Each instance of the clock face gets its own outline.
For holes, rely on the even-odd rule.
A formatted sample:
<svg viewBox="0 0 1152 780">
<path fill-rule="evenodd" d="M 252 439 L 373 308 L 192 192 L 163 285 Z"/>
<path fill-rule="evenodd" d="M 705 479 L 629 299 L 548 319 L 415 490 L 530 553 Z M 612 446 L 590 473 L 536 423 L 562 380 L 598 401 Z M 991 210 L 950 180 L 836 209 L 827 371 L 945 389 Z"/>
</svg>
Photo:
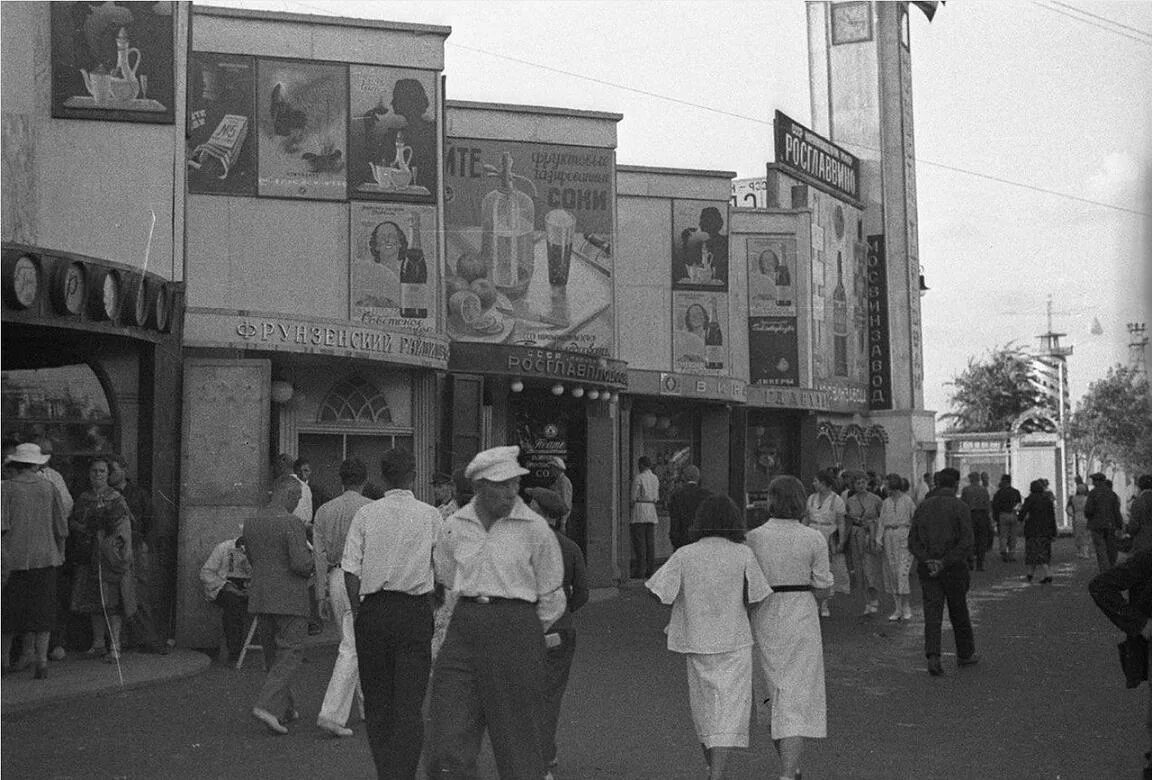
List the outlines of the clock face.
<svg viewBox="0 0 1152 780">
<path fill-rule="evenodd" d="M 21 307 L 28 308 L 34 304 L 38 296 L 40 287 L 40 273 L 38 264 L 31 257 L 22 256 L 14 263 L 12 281 L 14 296 Z"/>
<path fill-rule="evenodd" d="M 845 2 L 832 5 L 832 44 L 852 43 L 872 40 L 871 2 Z"/>
<path fill-rule="evenodd" d="M 114 320 L 118 317 L 121 305 L 119 275 L 113 271 L 106 274 L 103 281 L 102 297 L 103 313 L 110 320 Z"/>
<path fill-rule="evenodd" d="M 67 268 L 62 279 L 62 301 L 67 312 L 76 315 L 82 312 L 87 292 L 87 284 L 84 267 L 79 263 L 72 263 Z"/>
</svg>

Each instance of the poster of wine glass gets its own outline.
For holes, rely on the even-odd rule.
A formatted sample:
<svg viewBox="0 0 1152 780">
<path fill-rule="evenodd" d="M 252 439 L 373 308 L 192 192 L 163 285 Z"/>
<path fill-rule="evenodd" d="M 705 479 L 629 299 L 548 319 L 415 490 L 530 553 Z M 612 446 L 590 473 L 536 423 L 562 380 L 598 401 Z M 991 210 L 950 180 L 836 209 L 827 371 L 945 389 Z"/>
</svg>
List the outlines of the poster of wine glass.
<svg viewBox="0 0 1152 780">
<path fill-rule="evenodd" d="M 186 6 L 173 2 L 55 2 L 50 4 L 52 92 L 52 117 L 63 118 L 167 124 L 174 123 L 174 51 L 175 17 Z"/>
</svg>

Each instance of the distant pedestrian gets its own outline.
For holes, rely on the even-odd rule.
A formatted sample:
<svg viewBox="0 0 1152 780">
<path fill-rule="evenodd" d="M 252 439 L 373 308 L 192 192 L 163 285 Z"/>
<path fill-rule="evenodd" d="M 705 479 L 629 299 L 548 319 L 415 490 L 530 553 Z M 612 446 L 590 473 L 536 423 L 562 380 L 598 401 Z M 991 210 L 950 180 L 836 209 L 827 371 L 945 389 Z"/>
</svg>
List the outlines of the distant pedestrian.
<svg viewBox="0 0 1152 780">
<path fill-rule="evenodd" d="M 961 499 L 969 508 L 973 522 L 974 544 L 973 556 L 969 562 L 969 567 L 978 571 L 985 571 L 985 555 L 992 545 L 991 496 L 982 483 L 981 473 L 971 472 L 968 477 L 969 483 L 961 492 Z"/>
<path fill-rule="evenodd" d="M 813 482 L 814 493 L 807 498 L 805 523 L 823 535 L 829 547 L 829 553 L 834 577 L 840 581 L 834 583 L 835 592 L 850 593 L 845 553 L 848 542 L 847 531 L 845 527 L 845 516 L 846 508 L 843 499 L 835 492 L 836 478 L 826 471 L 817 472 Z M 830 617 L 831 590 L 820 601 L 820 617 Z"/>
<path fill-rule="evenodd" d="M 1069 497 L 1065 510 L 1071 521 L 1078 559 L 1093 559 L 1091 531 L 1087 528 L 1087 521 L 1084 515 L 1084 509 L 1087 501 L 1088 487 L 1081 481 L 1076 484 L 1075 493 Z"/>
<path fill-rule="evenodd" d="M 339 626 L 341 639 L 336 660 L 317 720 L 317 726 L 333 736 L 344 737 L 353 735 L 347 724 L 354 698 L 359 695 L 361 703 L 361 718 L 366 716 L 360 684 L 353 609 L 347 590 L 342 562 L 348 533 L 354 517 L 360 509 L 372 502 L 361 494 L 367 479 L 367 467 L 358 457 L 352 457 L 341 462 L 339 475 L 344 491 L 341 495 L 321 505 L 315 515 L 313 544 L 316 561 L 316 587 L 319 600 L 328 597 L 334 622 Z"/>
<path fill-rule="evenodd" d="M 1144 549 L 1123 563 L 1099 573 L 1089 582 L 1088 591 L 1099 608 L 1126 636 L 1130 643 L 1147 648 L 1152 640 L 1152 549 Z M 1152 777 L 1152 682 L 1149 682 L 1148 706 L 1145 718 L 1145 727 L 1148 739 L 1149 751 L 1144 753 L 1145 763 L 1143 776 L 1146 780 Z M 1135 687 L 1138 681 L 1130 680 L 1127 687 Z"/>
<path fill-rule="evenodd" d="M 936 474 L 937 487 L 927 495 L 915 511 L 909 536 L 909 550 L 918 562 L 918 575 L 923 593 L 925 649 L 929 673 L 934 676 L 944 675 L 940 659 L 942 619 L 946 603 L 955 641 L 959 666 L 973 665 L 978 662 L 967 600 L 970 578 L 967 562 L 973 543 L 971 516 L 967 505 L 956 496 L 960 474 L 957 470 L 949 467 Z"/>
<path fill-rule="evenodd" d="M 49 481 L 38 476 L 37 469 L 48 460 L 35 443 L 18 445 L 9 456 L 7 465 L 15 472 L 0 491 L 2 534 L 6 581 L 3 586 L 2 627 L 2 663 L 5 671 L 9 670 L 10 655 L 15 634 L 23 634 L 22 655 L 17 668 L 34 665 L 34 679 L 46 679 L 50 633 L 56 621 L 57 598 L 56 589 L 58 568 L 62 565 L 68 527 L 57 490 Z"/>
<path fill-rule="evenodd" d="M 297 716 L 292 685 L 303 659 L 302 652 L 310 611 L 308 582 L 314 570 L 314 561 L 306 539 L 304 525 L 292 512 L 299 502 L 301 494 L 300 481 L 293 475 L 283 475 L 273 482 L 269 503 L 256 515 L 245 522 L 245 536 L 252 574 L 249 590 L 249 609 L 258 621 L 266 673 L 265 680 L 252 710 L 252 716 L 276 734 L 288 734 L 286 724 Z"/>
<path fill-rule="evenodd" d="M 433 493 L 433 499 L 432 503 L 441 513 L 442 517 L 447 517 L 451 512 L 446 512 L 446 507 L 452 502 L 453 494 L 453 486 L 452 475 L 445 472 L 438 471 L 432 476 L 431 485 Z"/>
<path fill-rule="evenodd" d="M 56 620 L 50 636 L 50 658 L 58 661 L 66 658 L 65 639 L 67 634 L 72 578 L 72 563 L 67 558 L 68 547 L 66 542 L 65 551 L 65 560 L 56 570 L 57 583 L 56 588 L 57 599 Z M 38 475 L 52 483 L 56 490 L 61 502 L 65 521 L 69 519 L 75 502 L 61 473 L 50 465 L 54 447 L 52 440 L 45 436 L 38 443 L 43 455 L 47 455 L 49 459 L 40 467 Z M 5 455 L 10 455 L 17 445 L 12 443 L 11 448 L 5 447 Z M 8 467 L 5 460 L 5 471 Z"/>
<path fill-rule="evenodd" d="M 545 517 L 552 529 L 560 546 L 564 567 L 563 586 L 567 604 L 565 612 L 548 630 L 545 636 L 546 645 L 544 695 L 544 715 L 542 752 L 546 765 L 551 768 L 557 764 L 556 734 L 562 698 L 566 689 L 574 656 L 576 636 L 573 613 L 587 603 L 589 596 L 585 560 L 579 546 L 561 532 L 561 525 L 568 510 L 559 494 L 547 488 L 532 488 L 527 491 L 531 499 L 530 508 Z"/>
<path fill-rule="evenodd" d="M 431 647 L 433 664 L 446 637 L 449 623 L 456 604 L 458 594 L 443 583 L 437 582 L 438 604 L 434 612 L 434 630 Z M 474 494 L 471 481 L 465 477 L 465 468 L 458 468 L 453 471 L 453 498 L 448 504 L 440 508 L 442 519 L 446 520 L 471 501 Z"/>
<path fill-rule="evenodd" d="M 567 465 L 565 460 L 558 456 L 553 456 L 548 459 L 549 470 L 551 478 L 548 488 L 557 493 L 567 509 L 560 521 L 559 527 L 562 533 L 567 527 L 567 523 L 572 511 L 574 494 L 571 480 L 567 474 Z"/>
<path fill-rule="evenodd" d="M 167 643 L 158 631 L 151 604 L 151 551 L 147 541 L 152 529 L 153 519 L 153 509 L 150 494 L 128 476 L 128 464 L 124 457 L 116 453 L 109 455 L 109 471 L 108 484 L 121 493 L 130 511 L 133 551 L 132 569 L 135 582 L 137 609 L 128 624 L 135 644 L 144 652 L 156 654 L 167 654 L 169 650 Z"/>
<path fill-rule="evenodd" d="M 799 778 L 804 739 L 826 738 L 826 694 L 821 631 L 817 602 L 832 587 L 833 579 L 829 566 L 828 547 L 822 534 L 800 523 L 807 507 L 803 484 L 792 476 L 778 476 L 768 485 L 769 521 L 748 534 L 747 542 L 773 592 L 751 611 L 757 661 L 769 688 L 757 697 L 758 704 L 769 701 L 771 733 L 781 764 L 781 778 Z"/>
<path fill-rule="evenodd" d="M 677 550 L 644 585 L 664 604 L 673 605 L 667 631 L 667 649 L 686 655 L 689 701 L 696 732 L 704 751 L 710 780 L 721 779 L 732 748 L 747 748 L 752 697 L 752 634 L 746 608 L 761 601 L 771 593 L 763 573 L 751 549 L 745 545 L 745 523 L 741 512 L 727 496 L 716 495 L 703 500 L 696 515 L 696 541 Z"/>
<path fill-rule="evenodd" d="M 669 540 L 674 551 L 694 541 L 691 537 L 690 530 L 694 522 L 695 514 L 700 504 L 711 492 L 700 486 L 701 473 L 697 466 L 689 464 L 680 472 L 685 484 L 673 491 L 668 500 L 669 518 Z"/>
<path fill-rule="evenodd" d="M 411 453 L 395 447 L 383 452 L 380 469 L 384 497 L 360 508 L 351 521 L 342 558 L 345 586 L 354 616 L 356 653 L 367 718 L 367 732 L 378 778 L 415 778 L 424 739 L 423 703 L 430 674 L 434 577 L 432 562 L 433 549 L 443 523 L 437 508 L 416 499 L 411 490 L 416 467 Z"/>
<path fill-rule="evenodd" d="M 925 472 L 912 491 L 911 496 L 915 504 L 918 506 L 933 488 L 933 476 L 932 472 Z"/>
<path fill-rule="evenodd" d="M 236 663 L 243 649 L 248 620 L 248 588 L 251 577 L 251 565 L 247 557 L 245 539 L 241 536 L 218 543 L 201 568 L 199 574 L 205 598 L 208 602 L 220 607 L 223 633 L 227 650 L 226 663 L 230 665 Z"/>
<path fill-rule="evenodd" d="M 1132 501 L 1126 531 L 1132 539 L 1132 553 L 1135 554 L 1145 549 L 1152 548 L 1152 474 L 1143 474 L 1137 478 L 1136 484 L 1139 491 Z"/>
<path fill-rule="evenodd" d="M 652 472 L 650 459 L 646 456 L 641 456 L 637 462 L 638 473 L 633 482 L 631 497 L 632 504 L 630 526 L 631 553 L 631 578 L 646 578 L 651 576 L 655 569 L 654 530 L 658 522 L 658 517 L 656 505 L 660 498 L 659 478 Z"/>
<path fill-rule="evenodd" d="M 875 614 L 879 609 L 879 595 L 883 586 L 883 558 L 879 520 L 882 499 L 868 489 L 868 478 L 860 474 L 854 478 L 852 490 L 845 500 L 845 527 L 848 533 L 850 558 L 849 569 L 854 576 L 853 589 L 860 591 L 864 598 L 863 617 Z"/>
<path fill-rule="evenodd" d="M 1118 550 L 1117 537 L 1123 526 L 1119 498 L 1113 491 L 1105 475 L 1099 472 L 1088 476 L 1093 485 L 1086 500 L 1084 512 L 1088 527 L 1091 532 L 1099 569 L 1101 573 L 1116 564 Z"/>
<path fill-rule="evenodd" d="M 475 491 L 473 499 L 445 522 L 434 552 L 437 579 L 460 594 L 435 664 L 430 705 L 432 729 L 428 776 L 446 779 L 472 777 L 483 734 L 487 731 L 500 777 L 535 780 L 548 774 L 541 750 L 545 633 L 564 612 L 563 561 L 559 543 L 544 519 L 528 508 L 518 496 L 520 476 L 529 472 L 518 464 L 519 447 L 507 446 L 482 451 L 473 458 L 465 472 Z"/>
<path fill-rule="evenodd" d="M 909 575 L 913 558 L 908 548 L 908 536 L 915 507 L 913 501 L 906 493 L 908 481 L 896 474 L 889 474 L 886 478 L 887 496 L 882 503 L 879 520 L 882 530 L 881 542 L 884 556 L 884 590 L 893 598 L 893 611 L 887 619 L 892 622 L 911 619 Z"/>
<path fill-rule="evenodd" d="M 1018 490 L 1012 486 L 1011 475 L 1003 474 L 998 488 L 991 501 L 992 512 L 996 520 L 999 540 L 999 548 L 1001 560 L 1005 562 L 1014 562 L 1016 558 L 1017 530 L 1018 520 L 1017 513 L 1022 503 L 1022 497 Z"/>
<path fill-rule="evenodd" d="M 1053 501 L 1048 497 L 1043 480 L 1034 480 L 1030 485 L 1030 493 L 1023 503 L 1019 515 L 1025 542 L 1025 563 L 1028 568 L 1026 579 L 1030 583 L 1039 569 L 1041 585 L 1053 582 L 1049 567 L 1051 560 L 1051 544 L 1057 533 L 1055 514 Z"/>
<path fill-rule="evenodd" d="M 295 459 L 293 466 L 293 474 L 301 486 L 301 497 L 293 511 L 295 515 L 301 519 L 310 530 L 313 522 L 314 508 L 312 490 L 310 485 L 311 469 L 310 461 L 303 457 Z"/>
</svg>

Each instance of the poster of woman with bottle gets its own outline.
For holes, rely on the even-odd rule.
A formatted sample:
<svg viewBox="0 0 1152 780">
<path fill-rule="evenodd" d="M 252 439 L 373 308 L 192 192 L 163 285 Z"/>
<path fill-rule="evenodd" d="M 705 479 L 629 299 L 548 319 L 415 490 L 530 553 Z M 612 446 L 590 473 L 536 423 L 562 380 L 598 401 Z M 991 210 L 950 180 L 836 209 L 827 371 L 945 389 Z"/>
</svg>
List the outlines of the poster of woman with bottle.
<svg viewBox="0 0 1152 780">
<path fill-rule="evenodd" d="M 746 239 L 749 288 L 749 316 L 796 316 L 796 296 L 793 281 L 793 274 L 796 267 L 796 239 L 790 236 L 759 236 Z"/>
<path fill-rule="evenodd" d="M 726 201 L 704 201 L 674 200 L 672 207 L 672 289 L 697 290 L 728 290 L 729 249 L 726 222 L 728 206 Z"/>
<path fill-rule="evenodd" d="M 728 302 L 726 293 L 686 291 L 673 291 L 673 364 L 677 372 L 711 375 L 725 375 L 729 374 L 728 335 Z"/>
<path fill-rule="evenodd" d="M 454 340 L 550 347 L 603 356 L 613 355 L 612 299 L 614 184 L 614 158 L 612 150 L 535 143 L 449 138 L 445 154 L 445 297 L 448 333 Z"/>
<path fill-rule="evenodd" d="M 436 215 L 434 207 L 403 204 L 364 203 L 352 202 L 350 241 L 351 254 L 349 274 L 350 284 L 349 304 L 351 321 L 396 328 L 431 328 L 435 315 L 434 291 L 437 287 L 435 276 Z M 429 255 L 425 256 L 423 247 L 429 247 Z"/>
<path fill-rule="evenodd" d="M 438 119 L 437 75 L 432 71 L 353 65 L 349 69 L 348 187 L 352 197 L 359 198 L 433 203 L 436 199 L 438 175 L 437 157 Z"/>
</svg>

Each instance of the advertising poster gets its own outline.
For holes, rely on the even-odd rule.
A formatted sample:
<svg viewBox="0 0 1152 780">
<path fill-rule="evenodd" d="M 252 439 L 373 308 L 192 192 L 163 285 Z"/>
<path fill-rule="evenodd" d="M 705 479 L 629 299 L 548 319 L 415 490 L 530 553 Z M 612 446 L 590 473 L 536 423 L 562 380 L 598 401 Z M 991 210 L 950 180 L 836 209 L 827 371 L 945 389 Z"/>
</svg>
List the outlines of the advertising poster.
<svg viewBox="0 0 1152 780">
<path fill-rule="evenodd" d="M 607 357 L 613 353 L 612 299 L 614 187 L 614 158 L 612 150 L 558 145 L 467 139 L 447 140 L 445 176 L 446 263 L 444 289 L 448 313 L 447 331 L 457 341 L 519 344 L 577 351 Z"/>
<path fill-rule="evenodd" d="M 259 189 L 260 196 L 344 200 L 347 184 L 346 177 L 347 65 L 260 59 L 258 63 L 257 81 Z"/>
<path fill-rule="evenodd" d="M 254 97 L 255 59 L 244 56 L 198 52 L 192 52 L 189 61 L 187 156 L 189 192 L 205 194 L 256 195 L 256 143 Z"/>
<path fill-rule="evenodd" d="M 728 203 L 721 201 L 673 200 L 672 205 L 672 285 L 674 290 L 727 290 L 729 256 L 727 215 Z"/>
<path fill-rule="evenodd" d="M 437 76 L 432 71 L 353 65 L 349 68 L 349 120 L 347 177 L 350 197 L 432 203 L 437 191 L 438 101 L 436 92 Z"/>
<path fill-rule="evenodd" d="M 747 239 L 747 253 L 749 300 L 749 315 L 754 317 L 771 316 L 796 316 L 796 295 L 793 280 L 796 269 L 797 243 L 794 236 L 756 236 Z"/>
<path fill-rule="evenodd" d="M 167 124 L 174 122 L 174 16 L 178 4 L 162 2 L 55 2 L 50 4 L 51 15 L 52 113 L 53 117 Z"/>
<path fill-rule="evenodd" d="M 673 291 L 673 365 L 675 371 L 696 374 L 727 375 L 729 371 L 728 294 L 719 292 Z"/>
<path fill-rule="evenodd" d="M 749 355 L 750 383 L 755 384 L 777 386 L 799 386 L 799 351 L 796 319 L 792 317 L 749 317 Z"/>
<path fill-rule="evenodd" d="M 429 328 L 434 326 L 435 308 L 434 291 L 438 289 L 436 270 L 436 212 L 434 207 L 411 204 L 360 203 L 352 202 L 351 207 L 349 320 L 386 327 Z"/>
<path fill-rule="evenodd" d="M 868 401 L 870 409 L 892 409 L 891 353 L 889 323 L 885 236 L 880 234 L 867 236 L 867 269 L 869 310 L 868 315 L 869 357 L 869 386 Z"/>
</svg>

